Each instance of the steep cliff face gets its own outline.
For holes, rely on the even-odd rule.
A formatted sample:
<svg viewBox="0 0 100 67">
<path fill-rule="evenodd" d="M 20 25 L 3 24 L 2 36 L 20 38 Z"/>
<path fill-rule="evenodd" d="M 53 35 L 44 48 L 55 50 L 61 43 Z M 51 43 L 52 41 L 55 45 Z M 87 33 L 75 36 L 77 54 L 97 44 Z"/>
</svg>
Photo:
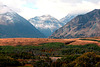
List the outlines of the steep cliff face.
<svg viewBox="0 0 100 67">
<path fill-rule="evenodd" d="M 22 17 L 8 7 L 4 5 L 0 5 L 0 38 L 9 38 L 24 37 L 32 37 L 30 38 L 37 37 L 41 37 L 39 38 L 44 37 L 45 37 L 42 33 L 35 28 L 32 24 Z"/>
<path fill-rule="evenodd" d="M 87 37 L 91 37 L 100 36 L 100 26 L 99 28 L 100 24 L 100 9 L 96 9 L 88 13 L 83 15 L 79 15 L 77 16 L 65 25 L 59 29 L 54 32 L 50 37 L 51 38 L 72 38 Z"/>
</svg>

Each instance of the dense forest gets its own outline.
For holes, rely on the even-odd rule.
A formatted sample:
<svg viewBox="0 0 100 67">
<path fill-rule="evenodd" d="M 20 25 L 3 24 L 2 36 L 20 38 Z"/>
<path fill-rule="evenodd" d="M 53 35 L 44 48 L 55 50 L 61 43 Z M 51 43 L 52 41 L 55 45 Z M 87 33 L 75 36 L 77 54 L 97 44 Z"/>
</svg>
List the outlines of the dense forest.
<svg viewBox="0 0 100 67">
<path fill-rule="evenodd" d="M 57 43 L 47 43 L 39 44 L 39 46 L 35 46 L 27 45 L 23 46 L 19 45 L 15 46 L 0 46 L 0 67 L 14 66 L 19 67 L 27 67 L 24 65 L 28 64 L 32 65 L 28 67 L 90 67 L 88 66 L 93 67 L 100 67 L 100 47 L 95 44 L 78 45 L 65 45 L 64 43 L 60 43 L 56 42 Z M 52 59 L 52 57 L 58 58 L 60 59 Z"/>
</svg>

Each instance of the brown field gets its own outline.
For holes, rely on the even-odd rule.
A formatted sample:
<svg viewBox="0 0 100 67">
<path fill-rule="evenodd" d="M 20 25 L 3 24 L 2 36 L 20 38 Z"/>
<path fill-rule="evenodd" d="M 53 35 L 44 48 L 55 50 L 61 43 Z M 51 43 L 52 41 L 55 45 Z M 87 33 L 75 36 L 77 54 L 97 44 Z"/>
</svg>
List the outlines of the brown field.
<svg viewBox="0 0 100 67">
<path fill-rule="evenodd" d="M 0 41 L 0 46 L 11 45 L 11 46 L 22 45 L 27 45 L 40 46 L 37 44 L 47 43 L 54 42 L 58 42 L 65 43 L 67 45 L 82 45 L 89 44 L 93 43 L 99 45 L 100 47 L 100 42 L 95 41 L 83 40 L 78 40 L 81 38 L 69 39 L 56 39 L 42 38 L 1 38 Z M 100 38 L 85 38 L 87 39 L 91 39 L 100 40 Z"/>
</svg>

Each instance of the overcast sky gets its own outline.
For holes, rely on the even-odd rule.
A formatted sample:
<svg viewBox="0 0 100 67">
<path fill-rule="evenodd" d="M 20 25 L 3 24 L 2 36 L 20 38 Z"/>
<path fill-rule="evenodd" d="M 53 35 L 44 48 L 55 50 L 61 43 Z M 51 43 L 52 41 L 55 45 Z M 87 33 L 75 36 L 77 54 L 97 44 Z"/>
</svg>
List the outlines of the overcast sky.
<svg viewBox="0 0 100 67">
<path fill-rule="evenodd" d="M 0 0 L 0 4 L 3 4 L 8 6 L 16 12 L 22 16 L 27 19 L 37 16 L 45 15 L 49 15 L 48 14 L 58 19 L 60 19 L 64 17 L 68 14 L 79 14 L 88 12 L 93 10 L 94 9 L 100 9 L 100 0 Z"/>
</svg>

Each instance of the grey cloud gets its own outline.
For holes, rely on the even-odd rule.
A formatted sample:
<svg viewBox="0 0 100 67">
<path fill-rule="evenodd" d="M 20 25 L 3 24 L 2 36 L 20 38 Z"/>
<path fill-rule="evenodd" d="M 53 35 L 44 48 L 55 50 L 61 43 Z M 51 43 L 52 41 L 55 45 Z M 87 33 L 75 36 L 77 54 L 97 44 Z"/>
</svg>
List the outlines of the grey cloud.
<svg viewBox="0 0 100 67">
<path fill-rule="evenodd" d="M 88 0 L 90 2 L 96 3 L 100 2 L 100 0 Z M 86 1 L 87 1 L 87 0 L 83 0 Z"/>
<path fill-rule="evenodd" d="M 81 3 L 82 1 L 86 1 L 94 3 L 96 3 L 100 2 L 100 0 L 60 0 L 63 2 L 74 3 Z"/>
<path fill-rule="evenodd" d="M 82 2 L 82 0 L 60 0 L 63 2 L 74 3 Z"/>
<path fill-rule="evenodd" d="M 39 0 L 23 0 L 26 1 L 28 3 L 35 3 Z"/>
</svg>

